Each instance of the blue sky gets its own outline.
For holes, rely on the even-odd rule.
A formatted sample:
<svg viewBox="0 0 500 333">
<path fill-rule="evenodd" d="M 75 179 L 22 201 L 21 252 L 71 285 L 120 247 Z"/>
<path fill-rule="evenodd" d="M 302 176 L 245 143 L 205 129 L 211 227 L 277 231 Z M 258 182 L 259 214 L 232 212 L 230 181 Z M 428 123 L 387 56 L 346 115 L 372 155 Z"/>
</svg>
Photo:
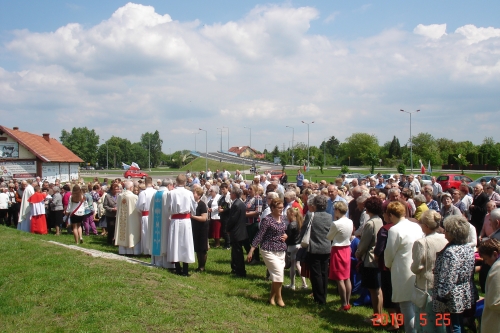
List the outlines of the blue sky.
<svg viewBox="0 0 500 333">
<path fill-rule="evenodd" d="M 300 1 L 278 2 L 238 1 L 143 1 L 128 5 L 123 1 L 0 1 L 0 109 L 3 125 L 38 133 L 49 131 L 58 137 L 61 130 L 77 126 L 93 127 L 105 139 L 115 134 L 137 142 L 142 132 L 159 129 L 164 141 L 164 151 L 191 148 L 186 142 L 194 142 L 192 132 L 200 127 L 209 129 L 209 150 L 218 149 L 217 127 L 230 127 L 230 145 L 246 145 L 248 133 L 243 126 L 252 127 L 252 144 L 261 151 L 267 143 L 287 146 L 292 137 L 286 125 L 295 127 L 295 140 L 306 142 L 308 129 L 300 121 L 316 121 L 311 128 L 311 144 L 317 145 L 326 137 L 333 135 L 343 140 L 356 131 L 376 134 L 381 145 L 396 135 L 403 143 L 408 139 L 409 120 L 399 109 L 422 110 L 413 120 L 413 133 L 428 132 L 437 137 L 447 137 L 458 141 L 470 140 L 477 144 L 487 135 L 499 141 L 496 125 L 500 110 L 498 103 L 500 70 L 500 2 L 432 1 L 409 2 L 405 1 Z M 44 123 L 39 119 L 49 114 L 55 116 L 53 121 Z"/>
</svg>

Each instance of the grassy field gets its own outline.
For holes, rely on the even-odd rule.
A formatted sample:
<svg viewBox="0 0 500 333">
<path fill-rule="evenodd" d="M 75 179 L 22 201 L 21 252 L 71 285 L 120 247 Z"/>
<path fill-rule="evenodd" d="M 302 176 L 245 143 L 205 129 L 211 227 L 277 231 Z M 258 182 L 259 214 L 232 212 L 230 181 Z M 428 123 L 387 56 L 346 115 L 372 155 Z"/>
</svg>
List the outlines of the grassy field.
<svg viewBox="0 0 500 333">
<path fill-rule="evenodd" d="M 338 313 L 339 299 L 334 288 L 330 287 L 327 306 L 316 306 L 308 295 L 311 291 L 296 291 L 284 290 L 283 295 L 287 307 L 283 309 L 266 305 L 270 283 L 264 280 L 265 265 L 249 266 L 247 279 L 232 278 L 229 273 L 230 251 L 215 248 L 209 251 L 206 273 L 194 273 L 188 278 L 176 276 L 165 270 L 88 256 L 82 253 L 44 242 L 51 239 L 72 245 L 72 235 L 33 235 L 0 226 L 0 248 L 2 252 L 2 264 L 0 268 L 0 331 L 7 332 L 219 332 L 376 332 L 373 328 L 361 321 L 370 314 L 370 309 L 363 307 L 355 307 L 348 313 Z M 84 237 L 85 243 L 81 246 L 115 253 L 117 248 L 106 245 L 103 237 Z"/>
<path fill-rule="evenodd" d="M 251 165 L 235 164 L 215 161 L 208 159 L 208 167 L 212 171 L 225 169 L 232 172 L 238 169 L 242 171 L 247 170 L 251 167 Z M 178 170 L 184 171 L 191 170 L 191 172 L 198 172 L 201 170 L 206 170 L 206 165 L 205 158 L 196 158 L 195 160 Z"/>
</svg>

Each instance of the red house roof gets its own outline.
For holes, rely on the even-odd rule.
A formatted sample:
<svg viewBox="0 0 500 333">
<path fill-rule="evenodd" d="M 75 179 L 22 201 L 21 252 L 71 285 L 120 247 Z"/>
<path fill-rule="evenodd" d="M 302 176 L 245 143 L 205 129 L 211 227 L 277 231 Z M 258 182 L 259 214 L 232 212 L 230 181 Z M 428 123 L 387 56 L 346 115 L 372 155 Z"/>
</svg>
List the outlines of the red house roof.
<svg viewBox="0 0 500 333">
<path fill-rule="evenodd" d="M 246 150 L 248 149 L 252 150 L 255 155 L 257 152 L 256 150 L 248 146 L 241 146 L 239 147 L 237 146 L 229 148 L 229 152 L 231 152 L 237 154 L 238 156 Z"/>
<path fill-rule="evenodd" d="M 44 162 L 60 162 L 83 163 L 84 161 L 67 148 L 56 139 L 50 138 L 50 134 L 44 134 L 41 136 L 27 132 L 19 131 L 17 128 L 11 129 L 4 126 L 0 126 L 0 132 L 1 130 Z"/>
</svg>

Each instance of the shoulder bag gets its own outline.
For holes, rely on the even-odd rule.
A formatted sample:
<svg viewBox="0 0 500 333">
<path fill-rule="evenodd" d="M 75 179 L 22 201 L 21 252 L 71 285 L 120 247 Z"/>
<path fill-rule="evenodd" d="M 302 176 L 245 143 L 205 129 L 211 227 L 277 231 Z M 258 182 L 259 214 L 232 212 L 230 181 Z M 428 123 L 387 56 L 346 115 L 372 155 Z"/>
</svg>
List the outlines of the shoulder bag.
<svg viewBox="0 0 500 333">
<path fill-rule="evenodd" d="M 427 304 L 431 299 L 432 298 L 429 294 L 427 290 L 427 280 L 425 283 L 425 289 L 422 289 L 418 287 L 416 283 L 416 279 L 415 278 L 415 282 L 411 300 L 418 308 L 423 309 L 425 308 Z M 428 244 L 427 240 L 425 240 L 426 246 L 424 253 L 425 253 L 425 257 L 424 270 L 426 273 L 427 261 L 427 256 Z"/>
<path fill-rule="evenodd" d="M 310 243 L 310 239 L 311 229 L 314 217 L 314 212 L 312 212 L 311 215 L 310 221 L 305 233 L 304 234 L 301 241 L 301 247 L 304 248 L 308 248 Z"/>
<path fill-rule="evenodd" d="M 63 217 L 63 222 L 64 222 L 68 224 L 70 223 L 69 221 L 71 217 L 72 216 L 76 213 L 83 203 L 81 200 L 80 203 L 78 205 L 69 216 L 67 215 Z"/>
</svg>

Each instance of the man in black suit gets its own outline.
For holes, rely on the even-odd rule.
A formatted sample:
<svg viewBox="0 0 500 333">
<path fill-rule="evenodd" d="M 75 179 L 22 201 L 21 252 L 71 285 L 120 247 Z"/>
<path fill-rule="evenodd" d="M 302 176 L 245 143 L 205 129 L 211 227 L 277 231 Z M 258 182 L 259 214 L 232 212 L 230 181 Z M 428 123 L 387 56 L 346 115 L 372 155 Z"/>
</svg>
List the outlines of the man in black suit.
<svg viewBox="0 0 500 333">
<path fill-rule="evenodd" d="M 486 205 L 489 200 L 489 198 L 485 192 L 484 194 L 483 186 L 480 184 L 476 184 L 473 189 L 474 195 L 472 204 L 468 207 L 471 214 L 471 223 L 476 229 L 477 237 L 480 234 L 485 217 L 487 213 L 486 209 Z"/>
<path fill-rule="evenodd" d="M 240 199 L 242 193 L 242 189 L 233 189 L 231 192 L 231 196 L 232 204 L 230 210 L 230 217 L 227 226 L 227 233 L 230 234 L 231 248 L 231 263 L 232 273 L 234 273 L 240 277 L 246 277 L 245 263 L 243 251 L 243 245 L 247 242 L 248 238 L 246 227 L 247 218 L 246 217 L 246 206 Z"/>
</svg>

